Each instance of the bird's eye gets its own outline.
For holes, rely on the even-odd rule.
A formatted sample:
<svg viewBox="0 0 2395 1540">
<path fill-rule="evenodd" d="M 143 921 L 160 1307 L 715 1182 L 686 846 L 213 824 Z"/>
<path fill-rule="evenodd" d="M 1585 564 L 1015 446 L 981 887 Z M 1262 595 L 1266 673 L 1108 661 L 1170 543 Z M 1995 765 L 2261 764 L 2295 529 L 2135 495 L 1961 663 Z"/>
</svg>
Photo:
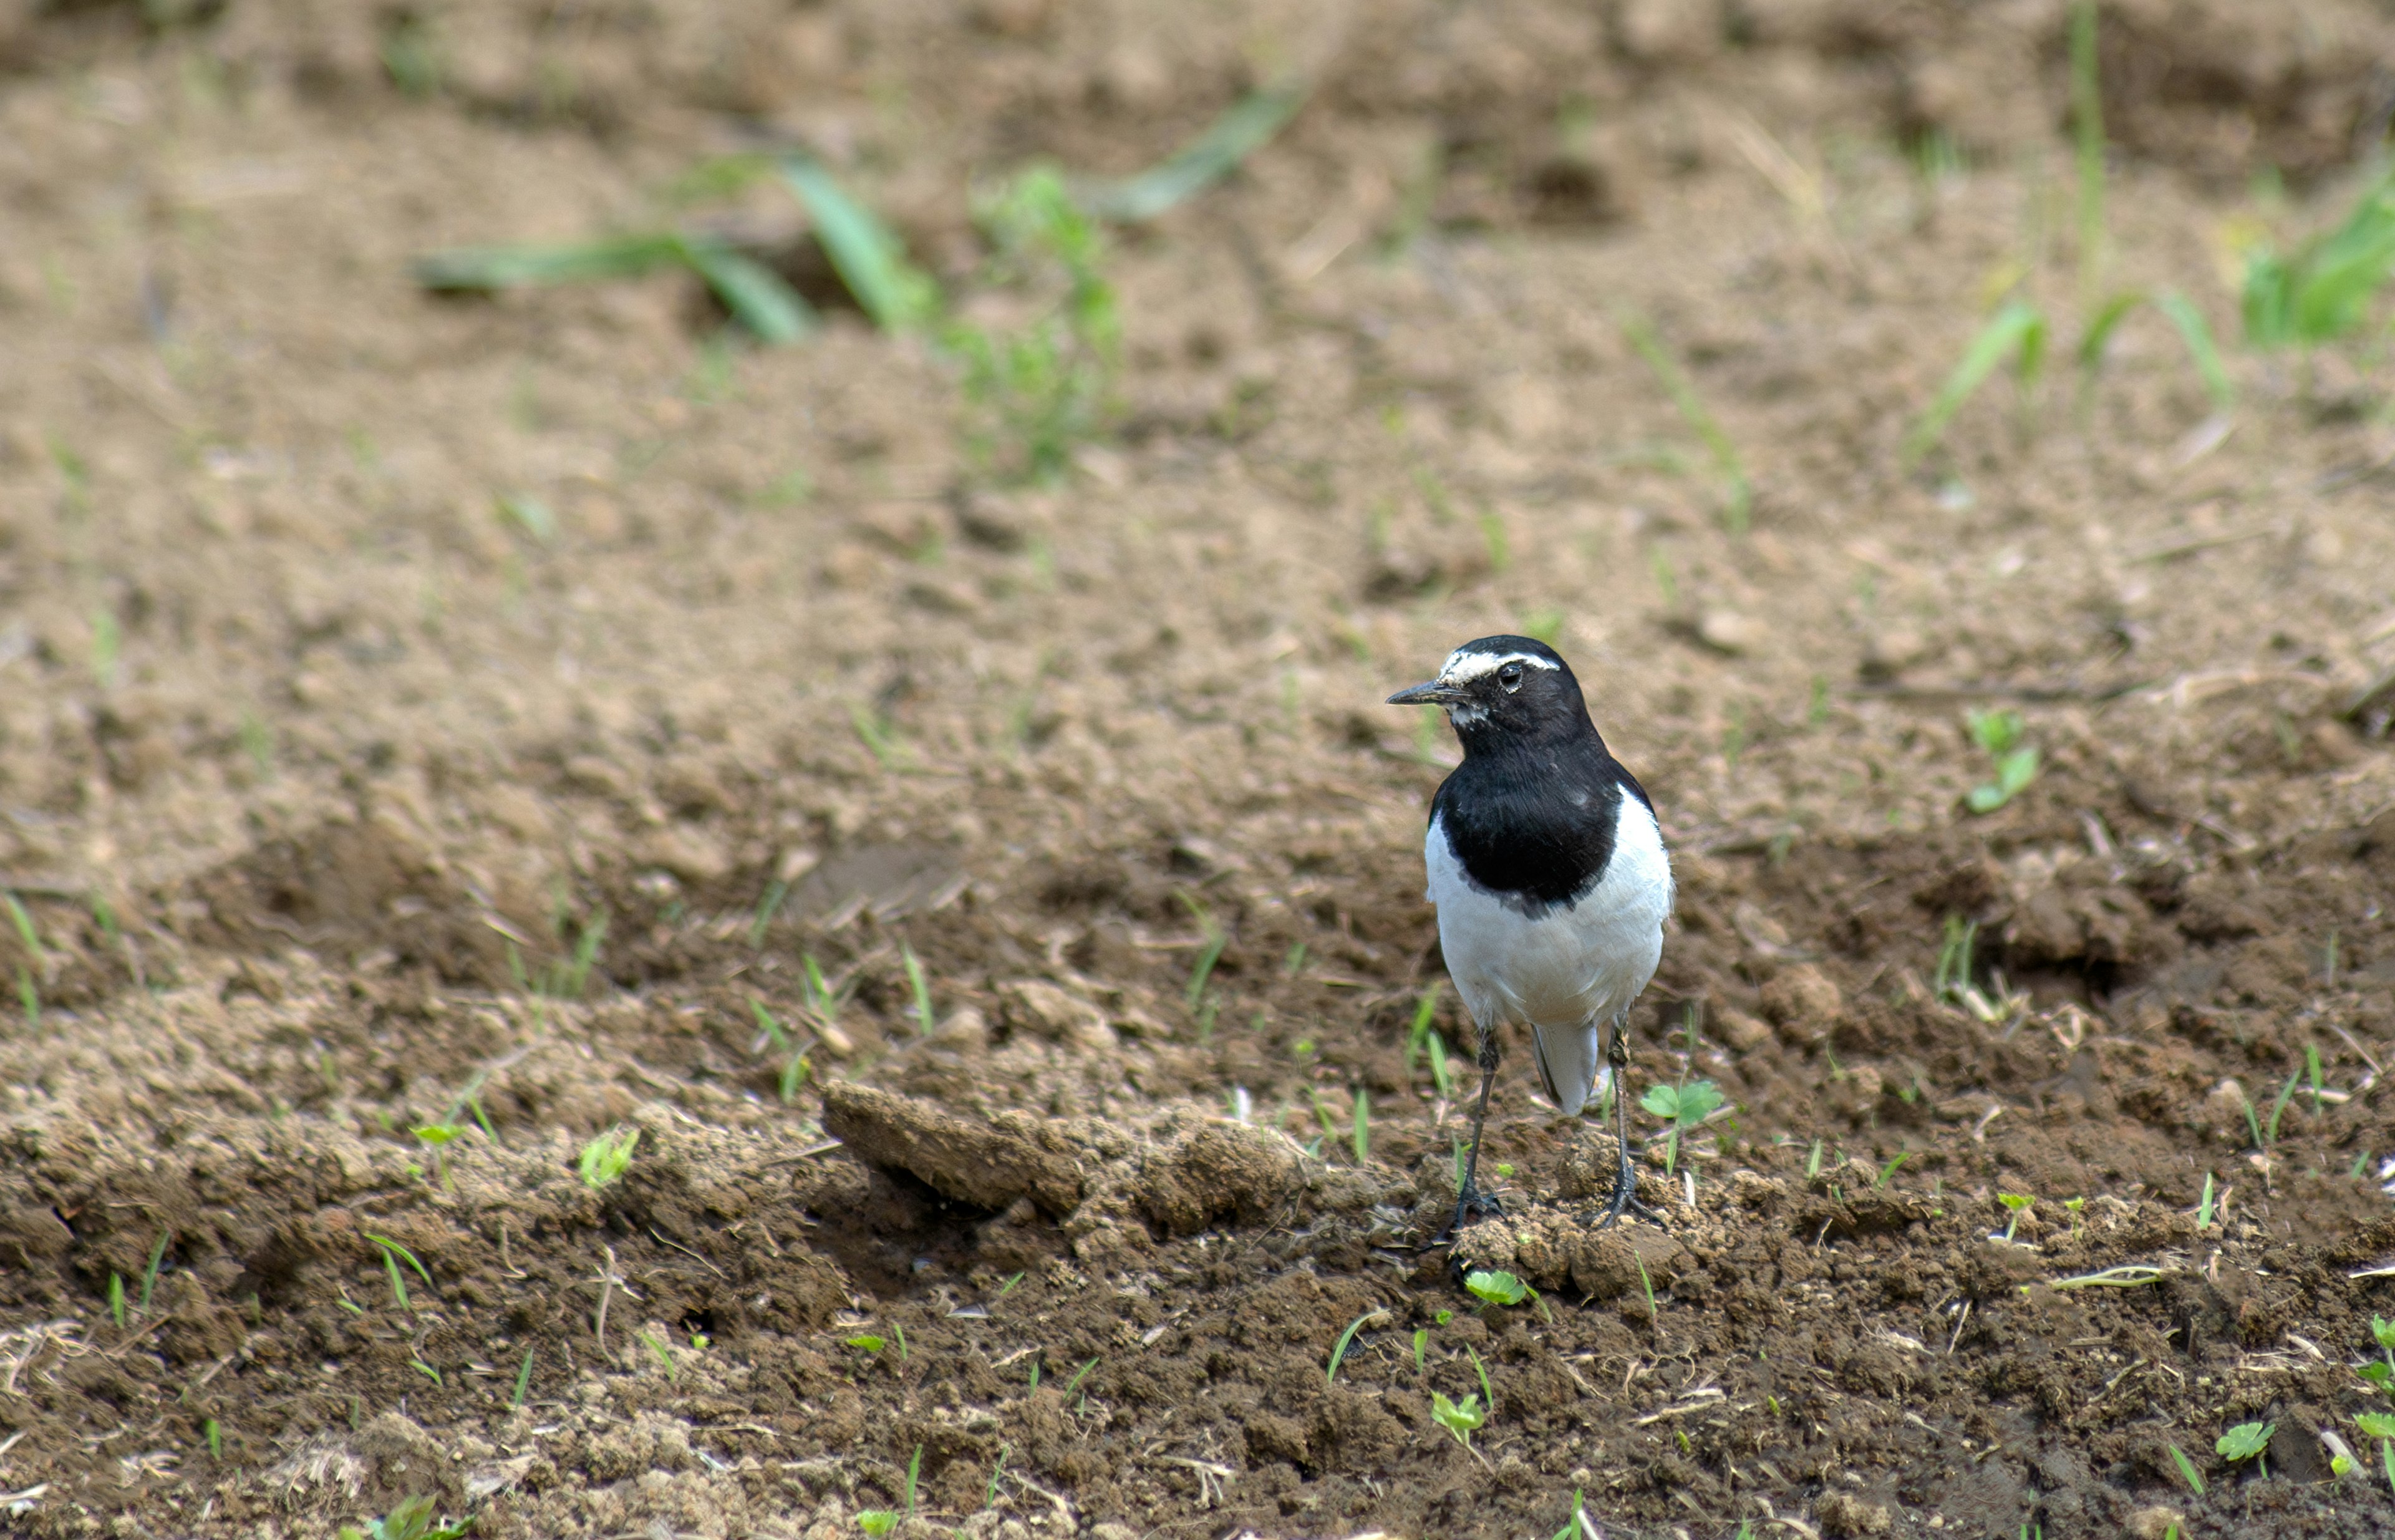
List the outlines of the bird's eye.
<svg viewBox="0 0 2395 1540">
<path fill-rule="evenodd" d="M 1503 688 L 1509 693 L 1518 692 L 1523 680 L 1523 670 L 1519 664 L 1506 664 L 1499 671 L 1499 680 Z"/>
</svg>

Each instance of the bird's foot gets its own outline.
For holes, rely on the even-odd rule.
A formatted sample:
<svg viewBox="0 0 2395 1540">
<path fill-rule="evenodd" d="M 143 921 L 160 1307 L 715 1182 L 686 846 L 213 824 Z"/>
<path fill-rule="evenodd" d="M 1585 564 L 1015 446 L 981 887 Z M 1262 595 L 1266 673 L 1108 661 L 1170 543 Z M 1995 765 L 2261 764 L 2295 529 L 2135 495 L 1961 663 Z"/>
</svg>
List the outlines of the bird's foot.
<svg viewBox="0 0 2395 1540">
<path fill-rule="evenodd" d="M 1635 1172 L 1626 1163 L 1617 1172 L 1617 1180 L 1611 1200 L 1601 1215 L 1593 1219 L 1592 1228 L 1602 1229 L 1616 1224 L 1627 1212 L 1660 1227 L 1668 1226 L 1664 1214 L 1637 1198 Z"/>
<path fill-rule="evenodd" d="M 1496 1195 L 1482 1191 L 1475 1183 L 1466 1186 L 1459 1194 L 1454 1213 L 1449 1224 L 1427 1243 L 1425 1250 L 1451 1242 L 1472 1219 L 1481 1217 L 1503 1217 L 1506 1212 L 1502 1201 Z"/>
</svg>

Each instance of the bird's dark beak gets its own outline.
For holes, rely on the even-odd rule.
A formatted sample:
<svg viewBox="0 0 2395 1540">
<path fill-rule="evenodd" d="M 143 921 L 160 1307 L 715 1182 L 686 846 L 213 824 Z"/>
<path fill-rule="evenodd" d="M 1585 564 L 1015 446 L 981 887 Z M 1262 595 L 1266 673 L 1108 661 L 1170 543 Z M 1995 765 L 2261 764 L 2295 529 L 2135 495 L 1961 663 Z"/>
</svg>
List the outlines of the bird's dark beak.
<svg viewBox="0 0 2395 1540">
<path fill-rule="evenodd" d="M 1462 693 L 1436 681 L 1433 681 L 1399 691 L 1388 697 L 1386 703 L 1393 705 L 1426 705 L 1446 706 L 1462 699 Z"/>
</svg>

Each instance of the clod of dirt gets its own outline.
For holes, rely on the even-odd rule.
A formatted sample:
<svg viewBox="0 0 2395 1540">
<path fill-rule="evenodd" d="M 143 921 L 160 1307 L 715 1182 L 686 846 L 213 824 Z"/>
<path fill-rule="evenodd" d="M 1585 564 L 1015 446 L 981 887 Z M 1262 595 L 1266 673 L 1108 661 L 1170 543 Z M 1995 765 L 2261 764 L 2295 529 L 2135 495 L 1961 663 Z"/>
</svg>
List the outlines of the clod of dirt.
<svg viewBox="0 0 2395 1540">
<path fill-rule="evenodd" d="M 1540 1290 L 1558 1291 L 1568 1284 L 1579 1297 L 1604 1300 L 1635 1298 L 1643 1305 L 1647 1291 L 1662 1292 L 1695 1267 L 1695 1259 L 1679 1236 L 1641 1224 L 1594 1229 L 1584 1216 L 1569 1209 L 1541 1209 L 1501 1223 L 1475 1225 L 1459 1235 L 1453 1255 L 1464 1270 L 1509 1270 Z M 1649 1184 L 1641 1189 L 1650 1202 L 1662 1196 L 1661 1184 Z M 1676 1223 L 1698 1218 L 1673 1204 Z"/>
<path fill-rule="evenodd" d="M 1825 1041 L 1836 1025 L 1844 1006 L 1842 992 L 1819 969 L 1810 964 L 1798 964 L 1782 969 L 1764 985 L 1760 996 L 1763 1015 L 1793 1046 L 1814 1046 Z"/>
<path fill-rule="evenodd" d="M 1758 1018 L 1735 1009 L 1724 1007 L 1715 1010 L 1711 1023 L 1716 1035 L 1731 1048 L 1743 1052 L 1754 1050 L 1769 1041 L 1773 1035 L 1770 1026 Z"/>
<path fill-rule="evenodd" d="M 1868 1502 L 1850 1494 L 1832 1493 L 1823 1497 L 1817 1510 L 1821 1531 L 1825 1535 L 1855 1540 L 1890 1533 L 1895 1521 L 1888 1507 Z"/>
<path fill-rule="evenodd" d="M 1025 1032 L 1058 1043 L 1094 1050 L 1115 1047 L 1115 1040 L 1099 1007 L 1073 996 L 1058 986 L 1040 980 L 1020 980 L 1000 986 L 998 991 L 1001 1022 L 1012 1031 Z"/>
<path fill-rule="evenodd" d="M 1153 1222 L 1173 1234 L 1190 1234 L 1228 1215 L 1246 1222 L 1261 1218 L 1290 1196 L 1303 1179 L 1303 1154 L 1284 1135 L 1242 1124 L 1211 1122 L 1149 1156 L 1144 1165 L 1138 1201 L 1141 1210 Z"/>
<path fill-rule="evenodd" d="M 949 1112 L 930 1102 L 841 1081 L 825 1086 L 824 1128 L 867 1163 L 905 1171 L 946 1196 L 992 1210 L 1003 1210 L 1025 1197 L 1053 1217 L 1070 1214 L 1080 1202 L 1083 1176 L 1078 1162 L 1034 1141 L 1025 1127 L 993 1127 Z"/>
</svg>

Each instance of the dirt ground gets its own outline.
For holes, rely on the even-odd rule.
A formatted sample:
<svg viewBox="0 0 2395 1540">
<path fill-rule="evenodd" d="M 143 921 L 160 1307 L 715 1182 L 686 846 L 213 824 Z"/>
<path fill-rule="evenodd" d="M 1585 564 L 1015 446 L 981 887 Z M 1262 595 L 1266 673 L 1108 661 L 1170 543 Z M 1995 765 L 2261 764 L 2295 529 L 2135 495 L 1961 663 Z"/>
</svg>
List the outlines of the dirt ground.
<svg viewBox="0 0 2395 1540">
<path fill-rule="evenodd" d="M 2111 165 L 2103 284 L 2183 291 L 2223 338 L 2238 404 L 2221 416 L 2157 313 L 2132 316 L 2091 392 L 2071 378 L 2081 285 L 2062 5 L 1894 0 L 1105 3 L 11 4 L 0 15 L 0 875 L 17 907 L 0 935 L 0 1512 L 31 1536 L 326 1536 L 420 1495 L 486 1537 L 833 1537 L 889 1510 L 903 1535 L 1484 1536 L 1611 1536 L 2383 1535 L 2395 1513 L 2374 1440 L 2373 1315 L 2394 1314 L 2395 763 L 2383 737 L 2395 634 L 2384 343 L 2265 355 L 2238 342 L 2235 243 L 2333 223 L 2388 125 L 2395 19 L 2362 1 L 2107 0 L 2099 40 Z M 1412 1027 L 1470 1053 L 1422 894 L 1421 822 L 1453 741 L 1381 699 L 1479 633 L 1554 634 L 1674 844 L 1682 895 L 1630 1084 L 1715 1081 L 1730 1108 L 1674 1151 L 1641 1113 L 1663 1227 L 1585 1228 L 1610 1139 L 1546 1108 L 1518 1041 L 1499 1084 L 1490 1150 L 1512 1210 L 1460 1247 L 1541 1294 L 1484 1305 L 1424 1243 L 1451 1199 L 1460 1114 Z M 407 260 L 443 244 L 572 238 L 664 218 L 692 166 L 760 142 L 811 146 L 960 287 L 976 262 L 972 189 L 1035 158 L 1110 175 L 1156 162 L 1257 84 L 1299 74 L 1310 100 L 1229 181 L 1113 241 L 1126 344 L 1116 423 L 1054 486 L 998 485 L 968 455 L 953 365 L 842 310 L 808 346 L 750 348 L 682 276 L 457 301 L 417 292 Z M 2019 403 L 2000 378 L 1915 468 L 1902 440 L 1988 310 L 2009 291 L 2058 317 L 2053 377 Z M 1629 339 L 1642 319 L 1685 367 L 1752 478 L 1752 528 L 1731 528 L 1725 479 Z M 1991 769 L 1965 712 L 2018 710 L 2042 772 L 1994 813 L 1965 807 Z M 638 1130 L 623 1179 L 594 1190 L 576 1172 L 586 1140 Z M 807 283 L 796 209 L 761 189 L 745 206 Z M 1489 1399 L 1468 1446 L 1436 1419 L 1434 1397 Z M 2274 1427 L 2258 1461 L 2215 1452 L 2245 1422 Z"/>
</svg>

